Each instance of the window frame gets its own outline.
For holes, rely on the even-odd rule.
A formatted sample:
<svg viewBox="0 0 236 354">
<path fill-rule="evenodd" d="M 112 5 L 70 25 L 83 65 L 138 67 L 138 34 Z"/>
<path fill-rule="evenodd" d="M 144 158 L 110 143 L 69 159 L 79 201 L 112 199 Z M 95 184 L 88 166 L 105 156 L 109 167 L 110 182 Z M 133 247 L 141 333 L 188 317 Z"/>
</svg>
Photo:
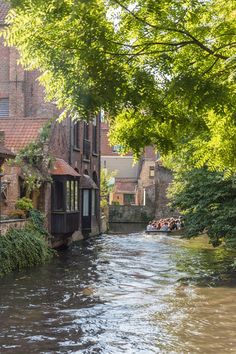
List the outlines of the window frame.
<svg viewBox="0 0 236 354">
<path fill-rule="evenodd" d="M 98 136 L 97 138 L 98 132 L 97 117 L 94 117 L 92 127 L 92 153 L 96 155 L 98 154 Z"/>
<path fill-rule="evenodd" d="M 0 115 L 0 119 L 3 118 L 8 118 L 10 115 L 10 102 L 9 97 L 0 97 Z M 5 100 L 7 109 L 6 110 L 2 109 L 4 108 L 4 102 Z M 2 104 L 3 102 L 3 105 L 1 105 Z"/>
<path fill-rule="evenodd" d="M 123 197 L 124 203 L 124 205 L 128 205 L 135 204 L 135 194 L 131 193 L 124 193 Z M 128 195 L 129 197 L 132 196 L 132 201 L 127 201 L 126 198 Z"/>
<path fill-rule="evenodd" d="M 73 126 L 73 146 L 74 150 L 80 150 L 80 122 L 78 121 L 76 121 Z"/>
<path fill-rule="evenodd" d="M 155 166 L 149 166 L 149 178 L 154 178 L 155 176 Z"/>
</svg>

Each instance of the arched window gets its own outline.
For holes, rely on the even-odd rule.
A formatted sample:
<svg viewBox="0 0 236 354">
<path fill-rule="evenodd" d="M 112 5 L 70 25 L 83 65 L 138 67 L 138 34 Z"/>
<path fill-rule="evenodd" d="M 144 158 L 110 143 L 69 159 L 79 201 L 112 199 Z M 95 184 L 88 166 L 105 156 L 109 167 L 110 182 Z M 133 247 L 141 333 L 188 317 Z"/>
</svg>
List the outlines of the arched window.
<svg viewBox="0 0 236 354">
<path fill-rule="evenodd" d="M 93 180 L 96 184 L 97 185 L 98 184 L 98 180 L 96 171 L 94 171 L 92 176 Z"/>
<path fill-rule="evenodd" d="M 80 145 L 80 122 L 78 121 L 76 121 L 73 126 L 73 143 L 74 149 L 79 149 Z"/>
</svg>

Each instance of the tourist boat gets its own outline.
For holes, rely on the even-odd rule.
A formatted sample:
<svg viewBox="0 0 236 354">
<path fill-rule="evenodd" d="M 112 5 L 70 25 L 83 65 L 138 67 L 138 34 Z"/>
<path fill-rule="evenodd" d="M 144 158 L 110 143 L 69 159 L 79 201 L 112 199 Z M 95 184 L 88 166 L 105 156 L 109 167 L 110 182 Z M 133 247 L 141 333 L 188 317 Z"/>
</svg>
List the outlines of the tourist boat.
<svg viewBox="0 0 236 354">
<path fill-rule="evenodd" d="M 157 235 L 168 236 L 172 236 L 172 235 L 174 236 L 183 234 L 183 229 L 179 229 L 179 230 L 166 231 L 162 230 L 145 230 L 145 233 L 151 235 Z"/>
</svg>

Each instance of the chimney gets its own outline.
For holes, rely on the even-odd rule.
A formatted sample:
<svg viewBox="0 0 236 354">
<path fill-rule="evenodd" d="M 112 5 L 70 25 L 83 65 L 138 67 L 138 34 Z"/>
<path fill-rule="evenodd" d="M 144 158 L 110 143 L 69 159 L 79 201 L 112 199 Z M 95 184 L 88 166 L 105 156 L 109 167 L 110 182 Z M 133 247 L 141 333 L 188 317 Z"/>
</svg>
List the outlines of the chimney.
<svg viewBox="0 0 236 354">
<path fill-rule="evenodd" d="M 5 142 L 5 132 L 4 131 L 0 131 L 0 147 L 3 147 Z"/>
</svg>

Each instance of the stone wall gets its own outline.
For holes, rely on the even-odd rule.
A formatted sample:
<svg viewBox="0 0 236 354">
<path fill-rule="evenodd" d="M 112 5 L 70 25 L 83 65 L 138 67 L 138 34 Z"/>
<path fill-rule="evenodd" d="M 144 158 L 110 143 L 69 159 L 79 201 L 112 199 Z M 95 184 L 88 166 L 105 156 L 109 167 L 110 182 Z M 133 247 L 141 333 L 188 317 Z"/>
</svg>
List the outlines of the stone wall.
<svg viewBox="0 0 236 354">
<path fill-rule="evenodd" d="M 7 187 L 6 188 L 5 195 L 6 193 L 6 200 L 2 195 L 1 202 L 1 214 L 4 215 L 9 215 L 9 213 L 15 209 L 15 205 L 17 198 L 18 200 L 19 192 L 19 185 L 18 181 L 19 175 L 19 168 L 17 167 L 9 166 L 9 165 L 5 163 L 4 166 L 4 175 L 2 178 L 2 183 L 5 183 Z"/>
<path fill-rule="evenodd" d="M 168 205 L 169 201 L 167 197 L 167 189 L 170 183 L 172 182 L 173 178 L 172 172 L 168 169 L 164 167 L 158 162 L 157 161 L 155 168 L 155 189 L 156 187 L 155 196 L 156 194 L 155 203 L 155 218 L 158 219 L 163 217 L 178 216 L 177 212 L 172 210 Z"/>
<path fill-rule="evenodd" d="M 119 205 L 110 205 L 109 208 L 109 223 L 146 223 L 153 218 L 153 216 L 150 211 L 150 209 L 144 206 L 129 205 L 125 206 Z"/>
<path fill-rule="evenodd" d="M 154 215 L 155 215 L 155 209 L 156 193 L 155 186 L 154 184 L 149 186 L 148 185 L 145 189 L 146 193 L 146 207 L 149 211 L 149 214 Z"/>
</svg>

